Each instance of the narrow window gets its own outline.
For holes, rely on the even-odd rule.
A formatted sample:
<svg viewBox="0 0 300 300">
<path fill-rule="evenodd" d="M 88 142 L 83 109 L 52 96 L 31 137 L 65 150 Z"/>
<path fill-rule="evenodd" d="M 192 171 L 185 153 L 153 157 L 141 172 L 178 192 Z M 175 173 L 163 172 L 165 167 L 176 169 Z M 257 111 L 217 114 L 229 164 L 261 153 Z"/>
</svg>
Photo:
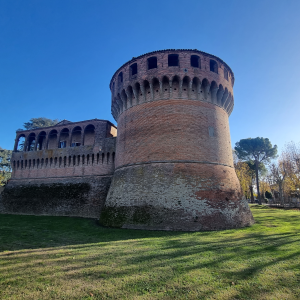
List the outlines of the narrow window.
<svg viewBox="0 0 300 300">
<path fill-rule="evenodd" d="M 77 164 L 79 167 L 80 161 L 80 155 L 78 155 L 77 158 Z"/>
<path fill-rule="evenodd" d="M 27 167 L 27 160 L 25 160 L 25 170 Z"/>
<path fill-rule="evenodd" d="M 23 160 L 21 160 L 21 169 L 23 169 Z"/>
<path fill-rule="evenodd" d="M 31 167 L 31 160 L 29 160 L 29 170 Z"/>
<path fill-rule="evenodd" d="M 107 153 L 107 165 L 109 163 L 110 159 L 110 153 Z"/>
<path fill-rule="evenodd" d="M 92 154 L 92 166 L 94 163 L 94 154 Z"/>
<path fill-rule="evenodd" d="M 168 57 L 168 66 L 179 66 L 179 59 L 178 54 L 169 54 Z"/>
<path fill-rule="evenodd" d="M 218 74 L 218 66 L 216 61 L 212 60 L 210 60 L 210 71 L 214 72 Z"/>
<path fill-rule="evenodd" d="M 130 68 L 131 76 L 138 74 L 137 73 L 137 63 L 135 63 L 131 65 Z"/>
<path fill-rule="evenodd" d="M 152 69 L 157 68 L 157 57 L 151 57 L 147 59 L 148 63 L 148 69 Z"/>
<path fill-rule="evenodd" d="M 99 152 L 97 155 L 97 164 L 99 164 Z"/>
<path fill-rule="evenodd" d="M 73 159 L 73 166 L 77 165 L 76 164 L 76 156 L 74 154 Z"/>
<path fill-rule="evenodd" d="M 224 77 L 228 82 L 228 72 L 226 68 L 224 68 Z"/>
<path fill-rule="evenodd" d="M 64 167 L 66 167 L 67 163 L 67 158 L 68 157 L 64 156 Z"/>
<path fill-rule="evenodd" d="M 82 164 L 85 164 L 85 155 L 82 155 Z"/>
<path fill-rule="evenodd" d="M 90 157 L 88 153 L 87 158 L 87 166 L 89 163 Z"/>
<path fill-rule="evenodd" d="M 200 68 L 200 62 L 199 64 L 200 58 L 200 57 L 196 55 L 191 55 L 191 66 L 196 68 Z"/>
<path fill-rule="evenodd" d="M 104 158 L 105 154 L 103 152 L 102 155 L 102 165 L 104 161 Z"/>
<path fill-rule="evenodd" d="M 121 71 L 118 76 L 118 81 L 119 83 L 123 83 L 123 74 Z"/>
<path fill-rule="evenodd" d="M 19 169 L 19 161 L 17 161 L 17 169 Z"/>
</svg>

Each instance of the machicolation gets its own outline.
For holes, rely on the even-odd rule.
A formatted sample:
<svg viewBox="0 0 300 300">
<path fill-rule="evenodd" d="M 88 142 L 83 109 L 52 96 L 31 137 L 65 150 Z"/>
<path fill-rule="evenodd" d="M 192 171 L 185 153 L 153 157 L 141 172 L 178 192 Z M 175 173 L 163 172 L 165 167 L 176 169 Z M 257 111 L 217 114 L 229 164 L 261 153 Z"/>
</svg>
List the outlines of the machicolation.
<svg viewBox="0 0 300 300">
<path fill-rule="evenodd" d="M 254 221 L 247 203 L 242 194 L 238 180 L 234 170 L 228 118 L 234 107 L 233 87 L 234 83 L 234 74 L 228 65 L 217 57 L 197 50 L 172 49 L 152 52 L 134 58 L 119 68 L 110 81 L 112 114 L 118 125 L 118 134 L 115 126 L 108 121 L 96 119 L 77 123 L 63 121 L 55 126 L 28 131 L 18 131 L 12 159 L 13 174 L 11 180 L 1 195 L 0 202 L 0 213 L 18 213 L 79 216 L 96 218 L 100 217 L 100 223 L 106 226 L 139 229 L 196 231 L 201 230 L 215 230 L 250 226 Z M 18 148 L 18 142 L 22 136 L 25 140 L 22 149 Z M 81 192 L 73 192 L 82 188 Z M 43 197 L 43 191 L 47 192 Z"/>
</svg>

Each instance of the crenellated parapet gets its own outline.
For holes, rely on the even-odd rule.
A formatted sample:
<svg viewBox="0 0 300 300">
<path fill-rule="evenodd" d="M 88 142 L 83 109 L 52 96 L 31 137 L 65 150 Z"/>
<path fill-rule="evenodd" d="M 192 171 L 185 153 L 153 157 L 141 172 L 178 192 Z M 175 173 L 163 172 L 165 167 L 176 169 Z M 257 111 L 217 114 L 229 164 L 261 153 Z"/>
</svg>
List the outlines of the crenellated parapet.
<svg viewBox="0 0 300 300">
<path fill-rule="evenodd" d="M 233 109 L 234 103 L 233 93 L 234 75 L 231 69 L 227 64 L 217 57 L 197 50 L 163 50 L 148 53 L 131 60 L 118 69 L 111 79 L 110 87 L 112 94 L 112 114 L 116 121 L 120 114 L 131 107 L 147 102 L 172 99 L 172 100 L 185 99 L 212 103 L 224 109 L 230 115 Z"/>
</svg>

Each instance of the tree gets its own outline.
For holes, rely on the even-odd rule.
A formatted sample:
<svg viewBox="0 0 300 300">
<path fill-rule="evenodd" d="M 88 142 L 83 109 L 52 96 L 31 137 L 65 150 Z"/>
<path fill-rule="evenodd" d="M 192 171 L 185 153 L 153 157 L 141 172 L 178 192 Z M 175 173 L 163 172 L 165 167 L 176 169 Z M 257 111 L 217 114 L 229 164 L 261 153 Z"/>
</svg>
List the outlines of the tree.
<svg viewBox="0 0 300 300">
<path fill-rule="evenodd" d="M 268 138 L 256 137 L 258 138 L 254 138 L 242 139 L 238 142 L 236 144 L 235 148 L 234 148 L 239 159 L 243 160 L 247 160 L 251 161 L 255 163 L 256 183 L 257 187 L 258 201 L 261 205 L 261 197 L 259 187 L 259 164 L 262 162 L 269 162 L 269 160 L 277 155 L 277 145 L 272 146 L 272 145 Z"/>
<path fill-rule="evenodd" d="M 283 185 L 286 178 L 291 171 L 291 166 L 290 162 L 280 160 L 282 161 L 280 161 L 270 164 L 269 170 L 271 178 L 272 178 L 273 182 L 277 184 L 279 189 L 279 192 L 280 202 L 283 203 Z"/>
<path fill-rule="evenodd" d="M 251 203 L 254 203 L 254 200 L 253 187 L 256 176 L 255 167 L 255 163 L 251 161 L 248 161 L 244 162 L 248 165 L 250 172 L 249 170 L 250 177 L 251 175 L 251 180 L 249 184 L 249 186 L 251 197 Z M 262 163 L 260 163 L 258 167 L 258 171 L 260 175 L 264 175 L 267 171 L 264 164 Z"/>
<path fill-rule="evenodd" d="M 57 124 L 59 121 L 58 119 L 54 119 L 54 120 L 43 117 L 38 117 L 40 118 L 31 118 L 29 122 L 25 122 L 24 125 L 23 125 L 26 130 L 29 130 L 39 128 L 52 126 Z"/>
<path fill-rule="evenodd" d="M 4 185 L 11 176 L 11 158 L 12 152 L 11 150 L 7 150 L 0 147 L 0 186 Z"/>
</svg>

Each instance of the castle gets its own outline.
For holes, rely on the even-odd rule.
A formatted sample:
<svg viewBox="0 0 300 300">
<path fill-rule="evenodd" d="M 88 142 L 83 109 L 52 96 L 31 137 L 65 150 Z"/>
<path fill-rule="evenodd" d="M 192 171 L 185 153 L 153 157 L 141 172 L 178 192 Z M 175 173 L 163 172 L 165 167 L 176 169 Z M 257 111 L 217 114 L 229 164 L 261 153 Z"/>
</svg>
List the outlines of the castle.
<svg viewBox="0 0 300 300">
<path fill-rule="evenodd" d="M 16 141 L 12 158 L 12 177 L 0 198 L 0 212 L 47 215 L 61 215 L 100 218 L 100 223 L 106 226 L 139 229 L 196 231 L 201 230 L 215 230 L 248 226 L 254 222 L 249 207 L 241 192 L 240 185 L 234 170 L 228 118 L 233 109 L 234 103 L 233 93 L 234 75 L 229 66 L 216 56 L 197 50 L 176 50 L 172 49 L 152 52 L 133 58 L 118 69 L 110 81 L 112 114 L 118 125 L 118 129 L 108 121 L 95 119 L 81 122 L 70 122 L 66 120 L 50 127 L 24 131 L 17 131 Z M 25 139 L 23 151 L 18 150 L 18 144 L 21 137 Z"/>
</svg>

